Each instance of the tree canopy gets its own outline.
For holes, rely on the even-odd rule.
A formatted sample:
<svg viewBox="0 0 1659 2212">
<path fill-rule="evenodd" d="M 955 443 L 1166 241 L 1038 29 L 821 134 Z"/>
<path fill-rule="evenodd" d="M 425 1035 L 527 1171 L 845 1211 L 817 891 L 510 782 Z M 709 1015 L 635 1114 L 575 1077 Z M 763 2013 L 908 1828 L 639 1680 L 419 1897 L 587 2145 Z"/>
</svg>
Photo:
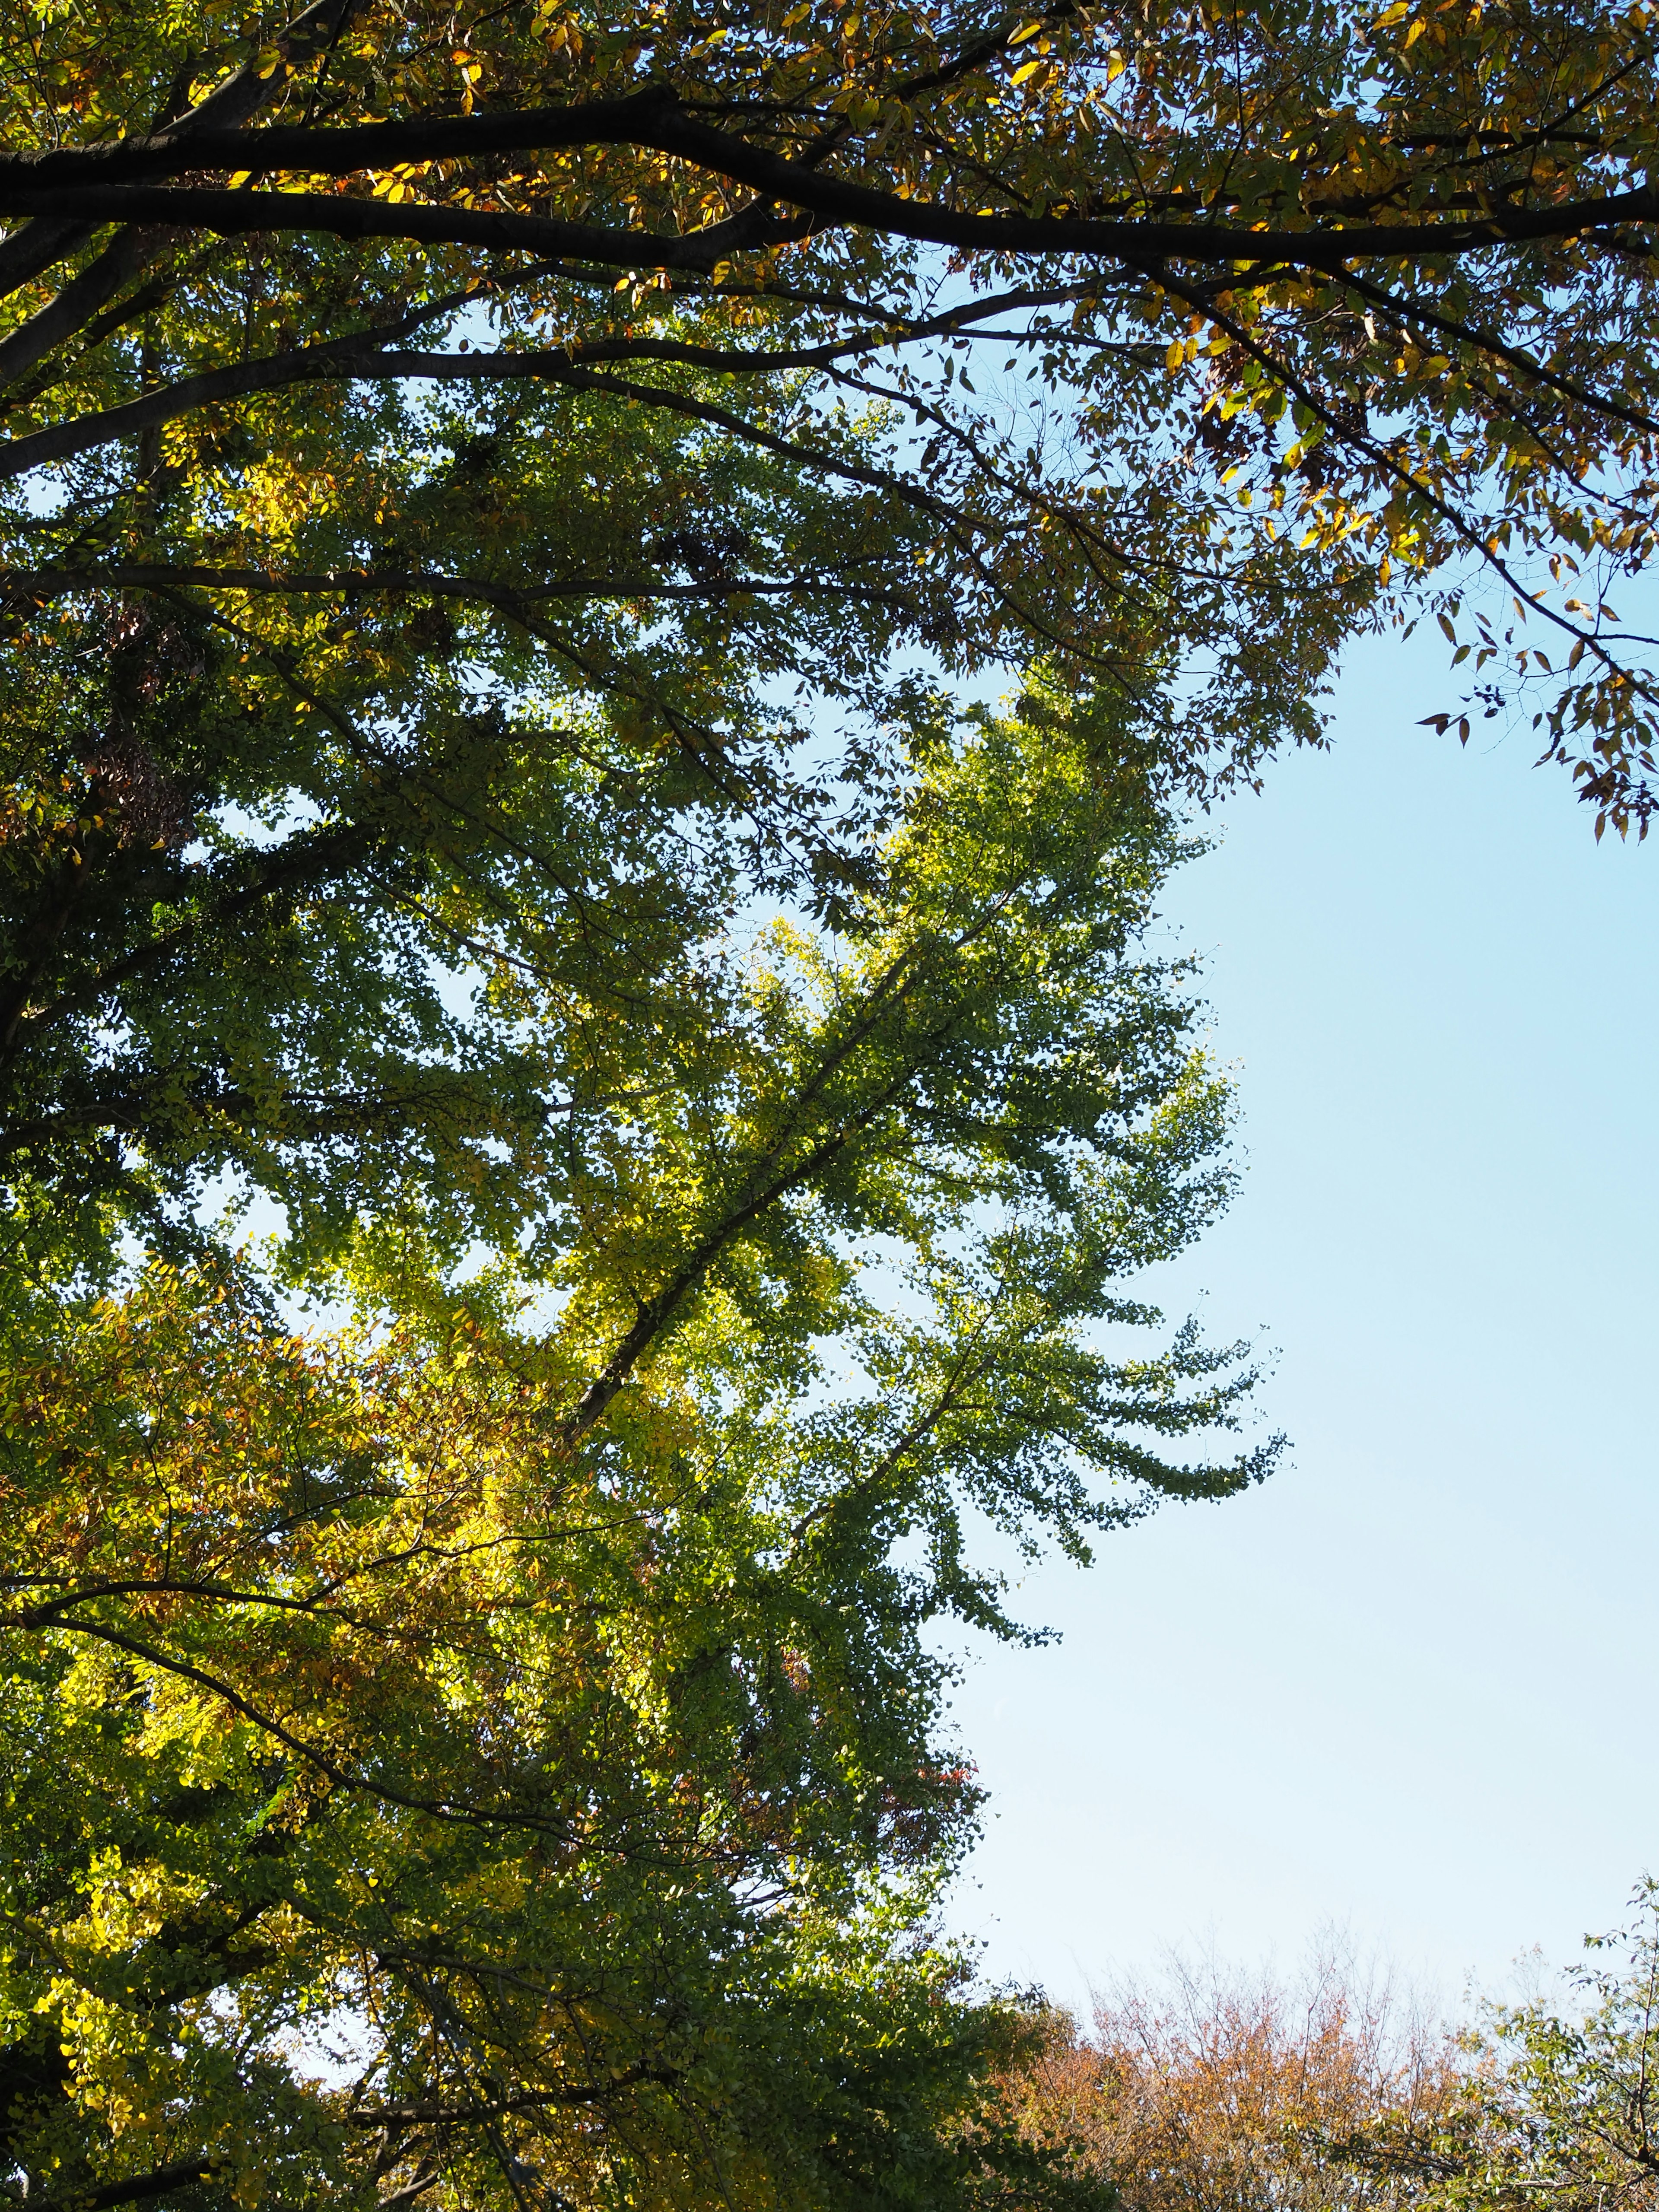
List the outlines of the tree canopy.
<svg viewBox="0 0 1659 2212">
<path fill-rule="evenodd" d="M 8 750 L 1 803 L 0 1748 L 10 1853 L 0 1989 L 0 2186 L 53 2209 L 143 2203 L 930 2205 L 1102 2190 L 1012 2125 L 987 2087 L 1024 2014 L 974 1997 L 930 1913 L 973 1831 L 972 1767 L 949 1735 L 945 1625 L 1017 1636 L 993 1540 L 1072 1553 L 1163 1498 L 1226 1497 L 1267 1472 L 1274 1447 L 1231 1447 L 1253 1379 L 1247 1350 L 1165 1336 L 1127 1279 L 1188 1243 L 1227 1196 L 1225 1088 L 1198 1049 L 1188 971 L 1146 943 L 1182 809 L 1319 732 L 1319 684 L 1346 635 L 1437 611 L 1494 714 L 1526 701 L 1605 823 L 1646 825 L 1651 678 L 1605 595 L 1651 553 L 1648 16 L 1552 7 L 1010 14 L 846 7 L 424 9 L 325 1 L 305 11 L 41 5 L 1 27 L 0 680 Z M 1482 568 L 1567 650 L 1506 639 L 1470 580 Z"/>
<path fill-rule="evenodd" d="M 1340 1952 L 1316 1957 L 1295 1984 L 1176 1961 L 1156 1984 L 1125 1984 L 1097 2004 L 1088 2040 L 1066 2013 L 1035 2013 L 1012 2048 L 1008 2106 L 1033 2142 L 1073 2142 L 1087 2166 L 1114 2183 L 1131 2212 L 1198 2212 L 1218 2204 L 1340 2208 L 1341 2212 L 1513 2212 L 1543 2203 L 1577 2212 L 1612 2206 L 1644 2212 L 1656 2202 L 1654 2041 L 1659 1973 L 1655 1883 L 1645 1877 L 1635 1888 L 1630 1925 L 1585 1941 L 1586 1958 L 1553 1994 L 1541 1986 L 1521 2001 L 1484 2002 L 1460 2030 Z"/>
<path fill-rule="evenodd" d="M 1154 1981 L 1120 1981 L 1096 2001 L 1086 2039 L 1071 2015 L 1056 2010 L 1034 2020 L 1017 2045 L 1008 2076 L 1012 2104 L 1034 2141 L 1075 2141 L 1088 2167 L 1114 2183 L 1131 2212 L 1191 2212 L 1222 2205 L 1261 2212 L 1423 2212 L 1452 2175 L 1462 2176 L 1480 2130 L 1469 2045 L 1374 1969 L 1365 1972 L 1342 1947 L 1322 1944 L 1292 1981 L 1174 1957 Z"/>
<path fill-rule="evenodd" d="M 620 681 L 594 641 L 626 620 L 678 617 L 732 638 L 762 666 L 804 649 L 802 606 L 863 607 L 957 669 L 1040 647 L 1157 709 L 1164 772 L 1200 789 L 1255 769 L 1284 736 L 1316 736 L 1318 679 L 1345 634 L 1432 609 L 1468 665 L 1464 712 L 1538 713 L 1541 746 L 1567 762 L 1601 823 L 1646 823 L 1653 686 L 1639 605 L 1617 613 L 1653 553 L 1652 142 L 1655 62 L 1650 9 L 1471 0 L 1375 6 L 1036 8 L 991 16 L 944 6 L 646 7 L 588 18 L 574 5 L 444 8 L 325 0 L 301 13 L 134 5 L 35 9 L 7 34 L 0 249 L 12 649 L 28 668 L 100 591 L 248 632 L 309 698 L 361 625 L 351 685 L 368 682 L 388 629 L 419 624 L 486 657 L 529 639 L 594 681 Z M 711 501 L 635 508 L 607 456 L 632 439 L 681 441 L 696 477 L 719 456 Z M 732 512 L 727 471 L 761 460 L 834 525 L 799 537 Z M 525 441 L 586 448 L 575 483 L 547 484 Z M 602 548 L 576 520 L 614 489 L 625 511 Z M 544 534 L 574 491 L 570 536 Z"/>
<path fill-rule="evenodd" d="M 592 828 L 617 770 L 532 713 L 457 724 L 472 747 L 444 787 L 428 754 L 406 784 L 341 749 L 299 828 L 200 820 L 199 851 L 133 836 L 121 811 L 61 830 L 88 898 L 57 939 L 57 1000 L 19 1023 L 9 1269 L 0 1346 L 0 1781 L 9 1844 L 0 1997 L 0 2126 L 30 2207 L 212 2203 L 881 2206 L 1101 2201 L 1090 2178 L 998 2116 L 988 2077 L 1022 2015 L 963 1989 L 971 1960 L 932 1930 L 933 1900 L 971 1838 L 978 1793 L 948 1725 L 948 1622 L 1019 1636 L 987 1533 L 1073 1554 L 1164 1498 L 1224 1498 L 1267 1472 L 1271 1443 L 1217 1458 L 1254 1382 L 1242 1346 L 1129 1348 L 1156 1316 L 1121 1280 L 1187 1242 L 1226 1197 L 1224 1090 L 1194 1047 L 1184 975 L 1136 944 L 1176 840 L 1121 769 L 1111 721 L 1035 684 L 1017 713 L 912 730 L 908 775 L 868 871 L 819 927 L 721 905 L 743 841 L 715 808 L 636 793 L 626 843 Z M 289 1231 L 270 1263 L 228 1249 L 204 1176 L 280 1199 Z M 295 1335 L 274 1285 L 356 1298 L 355 1325 Z M 156 704 L 157 741 L 205 742 L 179 702 L 216 699 L 200 681 Z M 119 946 L 119 996 L 76 984 L 106 944 Z"/>
</svg>

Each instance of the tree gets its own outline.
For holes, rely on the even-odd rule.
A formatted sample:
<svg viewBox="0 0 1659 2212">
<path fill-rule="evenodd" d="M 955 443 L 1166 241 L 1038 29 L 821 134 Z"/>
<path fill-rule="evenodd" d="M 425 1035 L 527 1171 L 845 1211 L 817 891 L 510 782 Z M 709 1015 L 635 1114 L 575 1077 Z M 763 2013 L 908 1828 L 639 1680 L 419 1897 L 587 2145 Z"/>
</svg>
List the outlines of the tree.
<svg viewBox="0 0 1659 2212">
<path fill-rule="evenodd" d="M 528 869 L 511 824 L 473 848 L 452 825 L 404 849 L 399 904 L 298 900 L 239 951 L 228 931 L 189 936 L 189 860 L 111 839 L 108 912 L 131 918 L 149 867 L 181 870 L 161 926 L 185 938 L 112 1041 L 64 1016 L 19 1080 L 94 1084 L 197 1024 L 234 1040 L 258 991 L 283 1038 L 353 1036 L 447 1109 L 478 1073 L 565 1100 L 516 1213 L 457 1106 L 452 1148 L 322 1143 L 277 1083 L 220 1145 L 200 1098 L 135 1124 L 102 1181 L 52 1131 L 0 1320 L 0 1741 L 9 1851 L 0 2014 L 0 2117 L 31 2209 L 159 2201 L 476 2206 L 749 2203 L 845 2208 L 1090 2199 L 1088 2181 L 1012 2132 L 985 2100 L 987 2069 L 1018 2036 L 1017 2008 L 968 2001 L 962 1959 L 929 1932 L 930 1902 L 971 1834 L 976 1793 L 947 1732 L 937 1623 L 1018 1635 L 974 1525 L 1073 1553 L 1164 1497 L 1225 1497 L 1267 1472 L 1272 1445 L 1185 1465 L 1173 1452 L 1237 1423 L 1253 1378 L 1236 1348 L 1108 1353 L 1099 1336 L 1156 1320 L 1118 1280 L 1191 1237 L 1225 1197 L 1224 1092 L 1190 1044 L 1191 999 L 1134 941 L 1176 842 L 1120 769 L 1112 723 L 1037 687 L 1018 714 L 914 733 L 909 775 L 866 884 L 847 886 L 840 928 L 757 921 L 748 945 L 693 939 L 684 965 L 639 954 L 693 856 L 666 805 L 591 900 Z M 352 1330 L 297 1338 L 253 1259 L 230 1257 L 196 1225 L 191 1174 L 227 1160 L 268 1176 L 301 1218 L 280 1266 L 360 1298 Z M 375 935 L 471 905 L 503 947 L 463 1029 L 501 1058 L 449 1070 L 401 1006 L 432 1007 L 431 941 Z M 608 767 L 550 751 L 550 809 L 602 789 Z M 135 1267 L 117 1232 L 154 1220 L 197 1258 Z"/>
<path fill-rule="evenodd" d="M 1301 1987 L 1177 1967 L 1159 1987 L 1130 1985 L 1097 2008 L 1090 2040 L 1064 2013 L 1034 2015 L 1003 2075 L 1005 2110 L 1036 2143 L 1074 2145 L 1085 2165 L 1117 2185 L 1128 2212 L 1216 2212 L 1216 2208 L 1412 2208 L 1417 2212 L 1510 2212 L 1552 2204 L 1571 2212 L 1652 2207 L 1659 2190 L 1653 2038 L 1659 2013 L 1659 1889 L 1647 1878 L 1635 1890 L 1630 1925 L 1585 1942 L 1590 1959 L 1570 1978 L 1573 1995 L 1565 2006 L 1540 1993 L 1516 2002 L 1489 2002 L 1456 2033 L 1399 2013 L 1383 1987 L 1358 1981 L 1339 1959 L 1319 1960 Z"/>
<path fill-rule="evenodd" d="M 1082 2041 L 1070 2016 L 1055 2012 L 1008 2073 L 1008 2098 L 1036 2140 L 1076 2141 L 1088 2166 L 1116 2185 L 1128 2212 L 1390 2212 L 1435 2203 L 1447 2172 L 1462 2171 L 1478 2134 L 1468 2052 L 1450 2033 L 1417 2016 L 1383 1983 L 1355 1973 L 1352 1960 L 1334 1953 L 1315 1958 L 1297 1984 L 1177 1963 L 1158 1984 L 1127 1984 L 1097 2005 L 1091 2038 Z"/>
<path fill-rule="evenodd" d="M 927 1629 L 945 1618 L 1017 1634 L 973 1528 L 1072 1550 L 1162 1496 L 1223 1496 L 1264 1473 L 1272 1451 L 1178 1455 L 1238 1417 L 1249 1371 L 1193 1338 L 1135 1357 L 1123 1278 L 1191 1237 L 1224 1196 L 1223 1093 L 1193 1052 L 1182 980 L 1133 950 L 1176 839 L 1171 810 L 1317 732 L 1318 682 L 1343 635 L 1427 600 L 1455 623 L 1460 547 L 1530 590 L 1528 559 L 1645 560 L 1644 201 L 1619 195 L 1650 74 L 1645 18 L 1534 15 L 1105 21 L 1062 10 L 981 27 L 940 14 L 398 12 L 328 0 L 301 15 L 45 9 L 9 31 L 0 379 L 7 402 L 0 1151 L 5 1175 L 6 1624 L 13 1803 L 45 1814 L 16 1859 L 7 2126 L 37 2204 L 273 2188 L 339 2202 L 763 2198 L 854 2206 L 1062 2185 L 978 2100 L 1018 2022 L 963 1996 L 926 1916 L 974 1814 Z M 1596 614 L 1554 732 L 1606 819 L 1644 822 L 1645 685 Z M 366 1335 L 295 1344 L 284 1292 L 337 1295 Z M 274 1205 L 276 1246 L 257 1267 L 214 1207 Z M 355 2019 L 367 2041 L 330 2074 L 293 2036 Z M 950 703 L 1003 671 L 1018 694 L 1006 715 Z"/>
<path fill-rule="evenodd" d="M 1518 2003 L 1492 2005 L 1470 2041 L 1481 2065 L 1481 2130 L 1475 2147 L 1441 2194 L 1448 2206 L 1558 2205 L 1565 2208 L 1650 2208 L 1659 2195 L 1659 2120 L 1654 2081 L 1656 2022 L 1659 2020 L 1659 1887 L 1646 1877 L 1632 1895 L 1633 1920 L 1625 1928 L 1585 1942 L 1591 1956 L 1571 1978 L 1577 2000 L 1562 2009 L 1539 1996 Z M 1600 1961 L 1607 1954 L 1623 1954 L 1611 1968 Z"/>
<path fill-rule="evenodd" d="M 1653 680 L 1639 624 L 1621 625 L 1608 595 L 1645 573 L 1654 549 L 1650 10 L 1551 0 L 1099 11 L 1066 0 L 994 17 L 940 6 L 647 7 L 597 18 L 552 3 L 451 9 L 321 0 L 294 17 L 204 5 L 184 14 L 110 3 L 21 17 L 9 37 L 0 207 L 15 223 L 3 248 L 12 685 L 26 696 L 52 637 L 69 658 L 98 601 L 209 625 L 317 711 L 343 655 L 356 690 L 387 678 L 387 635 L 424 626 L 427 657 L 526 650 L 690 742 L 690 712 L 617 664 L 617 633 L 672 608 L 762 661 L 855 593 L 952 667 L 1043 650 L 1141 704 L 1166 774 L 1199 791 L 1248 775 L 1283 737 L 1316 738 L 1319 677 L 1345 634 L 1433 611 L 1474 678 L 1464 712 L 1516 713 L 1535 690 L 1540 741 L 1620 830 L 1650 817 Z M 592 507 L 631 495 L 617 447 L 665 422 L 718 465 L 712 517 L 685 496 L 587 555 Z M 723 471 L 760 458 L 836 520 L 803 541 L 729 517 Z M 567 444 L 579 526 L 566 544 L 517 497 L 529 439 Z M 404 437 L 376 431 L 414 386 L 442 400 Z M 806 653 L 815 681 L 837 661 L 822 636 Z"/>
</svg>

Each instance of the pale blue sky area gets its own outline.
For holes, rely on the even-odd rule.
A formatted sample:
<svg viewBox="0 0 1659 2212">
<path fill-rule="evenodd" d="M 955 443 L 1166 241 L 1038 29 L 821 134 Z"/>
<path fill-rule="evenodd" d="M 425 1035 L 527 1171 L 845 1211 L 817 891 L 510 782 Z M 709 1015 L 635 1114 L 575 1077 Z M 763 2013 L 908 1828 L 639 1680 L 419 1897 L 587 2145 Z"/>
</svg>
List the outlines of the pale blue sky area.
<svg viewBox="0 0 1659 2212">
<path fill-rule="evenodd" d="M 1263 1402 L 1292 1440 L 1291 1462 L 1267 1488 L 1224 1504 L 1172 1508 L 1105 1541 L 1091 1573 L 1053 1565 L 1026 1578 L 1022 1610 L 1065 1632 L 1058 1648 L 981 1657 L 957 1700 L 962 1734 L 994 1796 L 987 1836 L 957 1901 L 957 1923 L 988 1939 L 987 1966 L 1079 2003 L 1090 1980 L 1152 1964 L 1164 1944 L 1208 1941 L 1238 1961 L 1293 1960 L 1320 1923 L 1335 1921 L 1455 1999 L 1468 1972 L 1495 1987 L 1525 1946 L 1565 1960 L 1586 1929 L 1613 1924 L 1634 1877 L 1659 1861 L 1655 1581 L 1659 1571 L 1659 1192 L 1653 1129 L 1659 1091 L 1659 844 L 1597 847 L 1561 771 L 1532 771 L 1522 738 L 1466 750 L 1413 725 L 1452 697 L 1443 648 L 1420 639 L 1356 651 L 1338 692 L 1334 753 L 1287 758 L 1211 822 L 1223 845 L 1174 880 L 1164 904 L 1178 940 L 1205 953 L 1215 1050 L 1239 1067 L 1247 1176 L 1227 1221 L 1150 1287 L 1176 1317 L 1195 1305 L 1213 1335 L 1265 1329 L 1281 1353 Z"/>
</svg>

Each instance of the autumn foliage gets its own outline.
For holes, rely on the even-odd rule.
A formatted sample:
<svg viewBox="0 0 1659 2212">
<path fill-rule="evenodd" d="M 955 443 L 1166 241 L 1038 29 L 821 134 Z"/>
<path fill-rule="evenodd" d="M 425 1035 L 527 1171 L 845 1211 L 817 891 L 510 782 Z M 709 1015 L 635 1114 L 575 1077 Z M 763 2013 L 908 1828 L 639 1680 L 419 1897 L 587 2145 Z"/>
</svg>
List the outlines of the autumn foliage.
<svg viewBox="0 0 1659 2212">
<path fill-rule="evenodd" d="M 994 1547 L 1072 1557 L 1164 1502 L 1235 1498 L 1271 1471 L 1277 1443 L 1243 1436 L 1255 1369 L 1135 1294 L 1226 1202 L 1229 1091 L 1201 1050 L 1191 966 L 1151 935 L 1193 809 L 1323 734 L 1320 691 L 1346 639 L 1436 617 L 1457 668 L 1438 722 L 1520 719 L 1607 828 L 1644 830 L 1654 810 L 1659 673 L 1626 599 L 1659 555 L 1652 11 L 1567 0 L 1268 0 L 1241 15 L 1200 5 L 760 3 L 46 1 L 0 14 L 0 2194 L 37 2212 L 164 2203 L 377 2212 L 938 2212 L 961 2203 L 1381 2202 L 1428 2179 L 1510 2171 L 1457 2133 L 1528 2150 L 1534 2123 L 1456 2103 L 1438 2047 L 1398 2055 L 1333 1984 L 1303 2019 L 1260 1991 L 1120 2008 L 1086 2047 L 986 1990 L 938 1922 L 979 1797 L 948 1721 L 953 1633 L 1024 1636 Z"/>
<path fill-rule="evenodd" d="M 1174 1963 L 1159 1980 L 1126 1984 L 1097 2003 L 1090 2033 L 1081 2039 L 1068 2015 L 1055 2014 L 1009 2088 L 1030 2129 L 1073 2143 L 1090 2168 L 1114 2179 L 1131 2212 L 1392 2212 L 1422 2195 L 1425 2148 L 1455 2124 L 1468 2093 L 1467 2056 L 1446 2028 L 1417 2016 L 1384 1982 L 1357 1972 L 1352 1958 L 1334 1949 L 1295 1982 L 1227 1972 L 1212 1964 Z"/>
</svg>

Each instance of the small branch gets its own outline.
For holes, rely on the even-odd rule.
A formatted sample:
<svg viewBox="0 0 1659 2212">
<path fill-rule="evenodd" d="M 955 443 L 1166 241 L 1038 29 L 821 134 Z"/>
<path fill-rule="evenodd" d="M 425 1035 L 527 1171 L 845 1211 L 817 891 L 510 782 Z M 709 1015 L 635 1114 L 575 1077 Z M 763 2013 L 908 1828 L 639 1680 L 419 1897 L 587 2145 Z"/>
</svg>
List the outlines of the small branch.
<svg viewBox="0 0 1659 2212">
<path fill-rule="evenodd" d="M 679 2078 L 675 2069 L 638 2063 L 620 2072 L 604 2083 L 577 2083 L 555 2089 L 521 2092 L 483 2106 L 450 2106 L 431 2101 L 352 2110 L 343 2116 L 347 2125 L 367 2128 L 477 2125 L 517 2112 L 551 2108 L 586 2106 L 645 2081 L 666 2086 Z"/>
</svg>

